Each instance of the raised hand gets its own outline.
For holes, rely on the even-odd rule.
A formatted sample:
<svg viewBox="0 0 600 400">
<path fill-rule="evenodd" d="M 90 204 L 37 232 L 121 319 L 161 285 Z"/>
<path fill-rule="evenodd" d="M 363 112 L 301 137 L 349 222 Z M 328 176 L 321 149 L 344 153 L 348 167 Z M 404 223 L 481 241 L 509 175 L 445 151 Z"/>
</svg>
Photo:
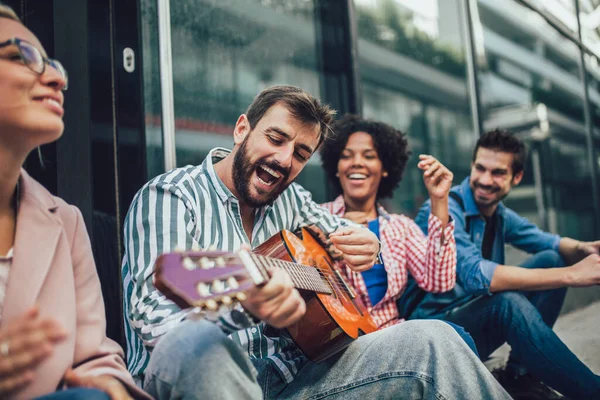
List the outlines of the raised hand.
<svg viewBox="0 0 600 400">
<path fill-rule="evenodd" d="M 437 199 L 447 198 L 449 192 L 452 185 L 453 177 L 453 173 L 435 158 L 430 155 L 421 154 L 419 158 L 418 168 L 424 171 L 423 177 L 425 185 L 432 200 Z"/>
<path fill-rule="evenodd" d="M 0 331 L 0 398 L 9 397 L 13 393 L 33 381 L 35 367 L 52 354 L 54 345 L 67 337 L 67 332 L 53 319 L 40 317 L 38 307 L 33 307 L 20 318 L 16 320 Z"/>
</svg>

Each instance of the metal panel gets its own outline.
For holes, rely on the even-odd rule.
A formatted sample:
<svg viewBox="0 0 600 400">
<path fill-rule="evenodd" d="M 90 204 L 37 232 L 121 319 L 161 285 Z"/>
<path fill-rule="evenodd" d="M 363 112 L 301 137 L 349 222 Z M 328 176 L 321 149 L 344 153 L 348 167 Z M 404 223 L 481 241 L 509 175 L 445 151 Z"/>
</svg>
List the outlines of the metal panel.
<svg viewBox="0 0 600 400">
<path fill-rule="evenodd" d="M 169 0 L 158 0 L 159 41 L 160 61 L 161 94 L 162 104 L 162 121 L 165 170 L 170 170 L 176 167 L 175 117 L 174 104 L 173 81 L 172 63 L 170 9 Z"/>
<path fill-rule="evenodd" d="M 321 77 L 321 95 L 324 101 L 328 103 L 337 110 L 339 116 L 348 113 L 355 113 L 360 114 L 362 110 L 362 101 L 360 89 L 360 76 L 358 68 L 358 57 L 357 50 L 358 36 L 353 1 L 317 0 L 315 5 L 316 33 L 322 72 Z"/>
<path fill-rule="evenodd" d="M 600 231 L 600 196 L 598 184 L 598 169 L 596 161 L 596 157 L 594 138 L 594 125 L 592 120 L 590 99 L 589 92 L 588 75 L 585 68 L 585 61 L 583 51 L 580 51 L 579 64 L 579 71 L 583 87 L 584 103 L 584 114 L 586 126 L 586 131 L 587 157 L 591 175 L 592 199 L 595 218 L 595 231 L 598 235 Z M 574 0 L 577 19 L 578 31 L 578 36 L 580 49 L 585 50 L 582 45 L 581 24 L 579 4 L 579 0 Z"/>
<path fill-rule="evenodd" d="M 57 194 L 68 202 L 77 206 L 81 211 L 88 227 L 92 227 L 93 202 L 92 198 L 93 194 L 91 179 L 92 175 L 90 143 L 90 86 L 89 61 L 88 2 L 84 1 L 54 0 L 54 52 L 55 58 L 60 60 L 69 72 L 70 82 L 65 105 L 66 111 L 63 119 L 65 124 L 65 131 L 62 138 L 57 143 Z"/>
<path fill-rule="evenodd" d="M 467 76 L 468 80 L 469 96 L 473 125 L 475 133 L 478 137 L 483 134 L 483 126 L 481 113 L 480 94 L 478 82 L 478 67 L 476 64 L 476 56 L 474 28 L 474 23 L 472 10 L 477 8 L 476 0 L 464 0 L 460 2 L 461 7 L 460 14 L 463 21 L 464 33 L 466 48 Z"/>
</svg>

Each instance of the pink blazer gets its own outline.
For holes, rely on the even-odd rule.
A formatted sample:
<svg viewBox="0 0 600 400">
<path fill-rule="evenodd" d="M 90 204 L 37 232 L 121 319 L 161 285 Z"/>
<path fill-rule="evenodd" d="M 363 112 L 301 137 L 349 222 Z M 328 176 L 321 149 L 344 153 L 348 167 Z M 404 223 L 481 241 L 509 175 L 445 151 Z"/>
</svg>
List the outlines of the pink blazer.
<svg viewBox="0 0 600 400">
<path fill-rule="evenodd" d="M 123 350 L 105 335 L 106 322 L 103 299 L 89 240 L 81 213 L 77 208 L 52 195 L 22 169 L 20 181 L 20 203 L 17 215 L 16 237 L 13 252 L 13 260 L 8 279 L 0 329 L 5 328 L 12 321 L 23 315 L 27 309 L 38 304 L 41 316 L 50 316 L 58 321 L 69 333 L 68 339 L 55 346 L 53 354 L 37 367 L 34 381 L 15 395 L 15 399 L 30 398 L 54 392 L 60 384 L 67 369 L 71 367 L 81 375 L 111 374 L 125 383 L 135 397 L 150 398 L 135 386 L 123 360 Z"/>
</svg>

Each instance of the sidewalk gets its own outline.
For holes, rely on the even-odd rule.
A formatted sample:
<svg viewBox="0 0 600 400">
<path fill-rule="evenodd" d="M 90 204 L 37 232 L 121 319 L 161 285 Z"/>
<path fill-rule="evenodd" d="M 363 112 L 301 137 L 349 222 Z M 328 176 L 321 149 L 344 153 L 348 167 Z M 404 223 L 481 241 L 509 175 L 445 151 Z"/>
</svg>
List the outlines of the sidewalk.
<svg viewBox="0 0 600 400">
<path fill-rule="evenodd" d="M 559 317 L 555 326 L 555 330 L 557 334 L 574 353 L 596 374 L 600 374 L 600 302 L 595 302 L 586 307 Z"/>
<path fill-rule="evenodd" d="M 554 329 L 557 334 L 572 351 L 596 374 L 600 374 L 600 302 L 595 302 L 585 307 L 567 314 L 561 315 L 558 319 Z M 486 366 L 491 370 L 501 367 L 506 361 L 510 347 L 506 344 L 491 355 L 491 359 L 485 362 Z"/>
</svg>

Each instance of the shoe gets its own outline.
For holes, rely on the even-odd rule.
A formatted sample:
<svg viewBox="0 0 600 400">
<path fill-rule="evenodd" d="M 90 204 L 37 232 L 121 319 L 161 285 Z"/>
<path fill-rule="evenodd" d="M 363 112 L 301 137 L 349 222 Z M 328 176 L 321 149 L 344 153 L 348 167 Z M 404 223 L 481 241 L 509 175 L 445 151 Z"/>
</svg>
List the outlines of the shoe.
<svg viewBox="0 0 600 400">
<path fill-rule="evenodd" d="M 516 400 L 554 400 L 556 399 L 567 400 L 567 398 L 563 396 L 528 373 L 524 375 L 519 375 L 509 372 L 504 369 L 500 369 L 498 370 L 492 371 L 492 374 L 508 393 Z"/>
</svg>

